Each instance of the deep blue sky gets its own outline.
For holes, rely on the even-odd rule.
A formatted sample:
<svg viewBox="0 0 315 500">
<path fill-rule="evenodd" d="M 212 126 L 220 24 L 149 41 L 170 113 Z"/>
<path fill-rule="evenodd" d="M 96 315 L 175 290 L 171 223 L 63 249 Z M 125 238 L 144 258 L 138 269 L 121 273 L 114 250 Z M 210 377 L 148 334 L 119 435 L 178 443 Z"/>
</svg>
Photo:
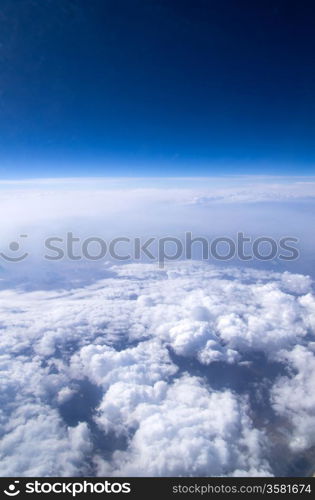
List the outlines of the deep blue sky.
<svg viewBox="0 0 315 500">
<path fill-rule="evenodd" d="M 0 9 L 0 178 L 72 175 L 210 175 L 234 173 L 312 173 L 315 159 L 315 6 L 313 1 L 265 0 L 1 0 Z"/>
</svg>

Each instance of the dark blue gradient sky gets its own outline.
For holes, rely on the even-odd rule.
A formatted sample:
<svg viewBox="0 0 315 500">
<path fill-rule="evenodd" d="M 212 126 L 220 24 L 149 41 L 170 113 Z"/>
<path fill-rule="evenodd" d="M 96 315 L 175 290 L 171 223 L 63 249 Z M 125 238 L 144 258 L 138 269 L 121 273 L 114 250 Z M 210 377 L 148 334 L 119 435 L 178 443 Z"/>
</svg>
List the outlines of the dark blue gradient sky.
<svg viewBox="0 0 315 500">
<path fill-rule="evenodd" d="M 236 0 L 1 0 L 0 10 L 0 178 L 57 176 L 114 175 L 218 175 L 235 173 L 312 174 L 315 157 L 315 2 L 280 0 L 248 1 Z"/>
</svg>

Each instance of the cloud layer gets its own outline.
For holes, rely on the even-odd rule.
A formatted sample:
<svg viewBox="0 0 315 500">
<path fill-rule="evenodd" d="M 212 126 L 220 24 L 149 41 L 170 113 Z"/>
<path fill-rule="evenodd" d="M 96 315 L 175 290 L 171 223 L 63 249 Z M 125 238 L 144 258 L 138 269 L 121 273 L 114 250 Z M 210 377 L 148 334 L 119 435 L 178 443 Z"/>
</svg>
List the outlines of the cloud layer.
<svg viewBox="0 0 315 500">
<path fill-rule="evenodd" d="M 105 277 L 92 283 L 70 289 L 26 291 L 19 289 L 1 290 L 0 358 L 1 368 L 1 462 L 4 475 L 197 475 L 269 475 L 278 472 L 272 444 L 275 436 L 281 435 L 281 447 L 293 458 L 315 444 L 309 438 L 315 428 L 313 388 L 315 372 L 314 350 L 315 302 L 310 278 L 302 275 L 234 268 L 223 269 L 195 262 L 182 262 L 160 269 L 152 264 L 132 264 L 112 267 L 104 273 Z"/>
</svg>

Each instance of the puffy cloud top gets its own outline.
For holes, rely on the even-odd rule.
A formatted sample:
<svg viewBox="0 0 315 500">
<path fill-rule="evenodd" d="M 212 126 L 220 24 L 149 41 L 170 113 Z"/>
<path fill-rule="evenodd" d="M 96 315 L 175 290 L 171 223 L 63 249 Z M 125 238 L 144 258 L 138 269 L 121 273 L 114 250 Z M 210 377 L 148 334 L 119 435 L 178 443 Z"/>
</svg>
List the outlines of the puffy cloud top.
<svg viewBox="0 0 315 500">
<path fill-rule="evenodd" d="M 313 444 L 308 438 L 315 428 L 313 388 L 315 370 L 314 349 L 315 303 L 311 280 L 308 276 L 263 271 L 219 268 L 195 262 L 182 262 L 160 269 L 151 264 L 134 264 L 112 267 L 109 277 L 85 286 L 66 290 L 25 291 L 9 289 L 1 291 L 0 364 L 4 375 L 1 379 L 1 409 L 0 420 L 2 440 L 0 450 L 3 475 L 69 475 L 92 474 L 128 475 L 246 475 L 273 474 L 275 469 L 271 440 L 285 420 L 287 431 L 283 445 L 293 455 Z M 239 390 L 228 382 L 218 380 L 219 367 L 245 375 L 245 390 Z M 263 396 L 267 415 L 263 419 L 257 410 L 258 398 Z M 257 353 L 264 357 L 270 371 L 260 371 Z M 254 386 L 257 398 L 254 402 L 250 393 Z"/>
</svg>

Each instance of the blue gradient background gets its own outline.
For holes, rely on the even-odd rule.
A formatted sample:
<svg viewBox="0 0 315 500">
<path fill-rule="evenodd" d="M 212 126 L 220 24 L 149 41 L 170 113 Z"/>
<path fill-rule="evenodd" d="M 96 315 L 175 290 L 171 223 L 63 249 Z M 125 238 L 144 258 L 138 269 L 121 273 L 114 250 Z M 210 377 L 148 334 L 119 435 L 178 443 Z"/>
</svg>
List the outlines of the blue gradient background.
<svg viewBox="0 0 315 500">
<path fill-rule="evenodd" d="M 44 2 L 39 0 L 2 0 L 0 8 L 0 56 L 1 64 L 0 113 L 0 178 L 83 176 L 183 176 L 243 174 L 312 174 L 314 161 L 315 104 L 314 95 L 315 73 L 315 35 L 312 3 L 280 1 L 182 0 L 166 1 L 60 0 Z"/>
</svg>

